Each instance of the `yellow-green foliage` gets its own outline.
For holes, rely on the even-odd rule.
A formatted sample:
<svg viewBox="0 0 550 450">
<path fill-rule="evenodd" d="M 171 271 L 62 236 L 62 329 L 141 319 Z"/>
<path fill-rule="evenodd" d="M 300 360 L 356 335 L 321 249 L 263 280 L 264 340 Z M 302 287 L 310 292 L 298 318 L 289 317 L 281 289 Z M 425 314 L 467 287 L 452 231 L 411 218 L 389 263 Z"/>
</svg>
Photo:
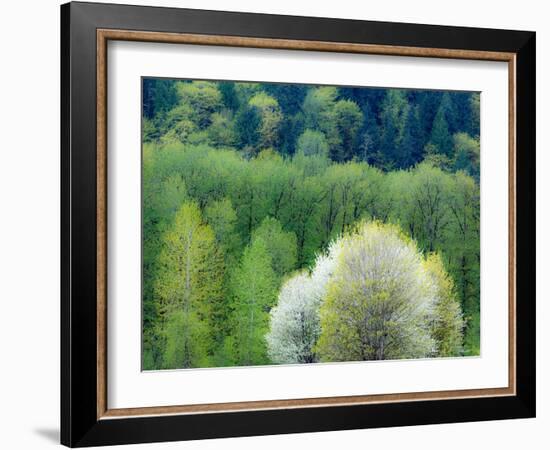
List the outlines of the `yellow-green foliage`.
<svg viewBox="0 0 550 450">
<path fill-rule="evenodd" d="M 177 91 L 180 98 L 181 104 L 188 106 L 190 111 L 189 116 L 198 127 L 202 129 L 210 124 L 210 115 L 220 107 L 222 102 L 222 96 L 215 83 L 204 81 L 195 81 L 191 82 L 180 82 L 177 86 Z"/>
<path fill-rule="evenodd" d="M 435 253 L 429 254 L 424 262 L 424 267 L 435 289 L 436 299 L 434 307 L 431 333 L 437 344 L 437 355 L 443 357 L 454 356 L 458 356 L 462 354 L 462 341 L 464 324 L 460 304 L 456 297 L 455 287 L 452 279 L 445 270 L 440 256 Z"/>
<path fill-rule="evenodd" d="M 472 355 L 479 354 L 479 95 L 475 93 L 284 84 L 146 79 L 143 83 L 143 367 L 147 369 L 216 366 L 335 360 Z M 314 345 L 321 328 L 318 308 L 322 303 L 325 317 L 334 316 L 332 326 L 325 320 L 323 342 Z M 284 303 L 273 316 L 278 332 L 269 334 L 268 318 L 278 300 Z M 319 263 L 325 255 L 332 271 L 320 271 Z M 313 274 L 323 272 L 322 296 Z M 265 334 L 272 336 L 270 353 L 266 352 Z M 308 280 L 309 291 L 300 280 Z"/>
<path fill-rule="evenodd" d="M 461 334 L 455 335 L 448 323 L 452 320 L 445 316 L 439 317 L 440 310 L 451 302 L 456 302 L 447 275 L 434 257 L 425 262 L 414 241 L 407 237 L 398 226 L 376 222 L 361 222 L 351 233 L 340 238 L 335 245 L 336 267 L 327 287 L 327 295 L 321 306 L 321 335 L 318 342 L 317 349 L 322 361 L 336 361 L 414 358 L 437 355 L 438 339 L 451 340 L 443 346 L 446 352 L 455 351 L 453 344 L 460 340 Z M 440 325 L 437 329 L 438 335 L 432 334 L 432 324 L 434 315 Z"/>
<path fill-rule="evenodd" d="M 261 118 L 260 139 L 259 144 L 261 148 L 267 148 L 278 145 L 279 136 L 279 128 L 282 117 L 281 110 L 276 99 L 262 92 L 253 96 L 249 101 L 249 105 L 256 108 L 260 111 Z"/>
<path fill-rule="evenodd" d="M 223 280 L 220 276 L 223 271 L 223 259 L 216 246 L 215 235 L 211 227 L 203 223 L 199 209 L 195 203 L 183 203 L 175 215 L 172 227 L 162 235 L 162 248 L 159 258 L 159 270 L 154 292 L 158 302 L 158 313 L 162 319 L 161 328 L 166 341 L 165 347 L 164 368 L 192 367 L 206 364 L 212 340 L 212 329 L 209 323 L 210 318 L 220 306 Z"/>
<path fill-rule="evenodd" d="M 278 286 L 277 276 L 272 267 L 272 261 L 268 249 L 268 245 L 262 237 L 258 237 L 244 250 L 242 259 L 231 280 L 233 297 L 231 305 L 232 311 L 231 319 L 233 332 L 228 338 L 226 344 L 229 360 L 235 365 L 246 365 L 265 364 L 269 361 L 267 355 L 267 345 L 264 337 L 268 333 L 269 316 L 268 312 L 275 303 Z"/>
</svg>

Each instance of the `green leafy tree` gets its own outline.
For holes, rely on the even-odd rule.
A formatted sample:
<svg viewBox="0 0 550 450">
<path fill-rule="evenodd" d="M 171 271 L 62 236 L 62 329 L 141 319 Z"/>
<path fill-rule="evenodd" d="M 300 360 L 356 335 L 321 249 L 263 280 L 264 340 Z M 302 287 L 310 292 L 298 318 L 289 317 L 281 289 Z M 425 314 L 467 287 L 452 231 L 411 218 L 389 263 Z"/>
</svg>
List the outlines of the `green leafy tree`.
<svg viewBox="0 0 550 450">
<path fill-rule="evenodd" d="M 480 331 L 479 327 L 480 309 L 480 199 L 479 188 L 475 181 L 463 172 L 458 172 L 453 176 L 454 180 L 452 194 L 449 201 L 450 214 L 449 235 L 443 248 L 450 259 L 450 269 L 454 278 L 458 295 L 460 299 L 466 325 L 464 339 L 464 350 L 467 355 L 479 355 L 480 341 Z"/>
<path fill-rule="evenodd" d="M 265 338 L 269 325 L 269 311 L 275 302 L 277 293 L 277 276 L 272 267 L 272 263 L 266 242 L 262 239 L 255 239 L 244 251 L 241 261 L 232 278 L 232 289 L 233 293 L 231 322 L 232 326 L 232 332 L 228 338 L 226 344 L 231 362 L 235 365 L 253 365 L 264 364 L 268 362 L 267 349 Z"/>
<path fill-rule="evenodd" d="M 164 332 L 166 343 L 163 358 L 163 368 L 169 369 L 199 367 L 207 367 L 211 364 L 208 354 L 209 331 L 208 326 L 204 320 L 194 311 L 176 310 L 168 316 Z"/>
<path fill-rule="evenodd" d="M 412 236 L 418 240 L 424 250 L 428 252 L 433 252 L 440 249 L 444 242 L 444 238 L 449 225 L 450 217 L 449 201 L 452 191 L 452 177 L 438 168 L 422 163 L 412 173 L 412 178 L 410 184 L 403 187 L 409 192 L 401 198 L 407 202 L 407 207 L 403 206 L 410 214 L 409 224 Z"/>
<path fill-rule="evenodd" d="M 424 262 L 424 266 L 433 285 L 435 292 L 436 299 L 433 312 L 431 333 L 437 344 L 437 355 L 443 357 L 458 356 L 462 355 L 463 348 L 462 345 L 464 323 L 460 303 L 455 294 L 455 289 L 453 280 L 450 275 L 446 272 L 439 254 L 433 253 L 428 256 Z"/>
<path fill-rule="evenodd" d="M 249 105 L 255 108 L 260 112 L 261 120 L 259 144 L 261 148 L 266 148 L 277 147 L 279 144 L 279 134 L 281 122 L 283 117 L 278 103 L 276 99 L 262 92 L 260 92 L 252 97 L 249 101 Z"/>
<path fill-rule="evenodd" d="M 326 119 L 334 107 L 337 98 L 338 92 L 337 88 L 328 86 L 324 86 L 310 89 L 305 97 L 302 108 L 305 118 L 305 124 L 307 128 L 321 130 L 330 125 L 326 123 Z"/>
<path fill-rule="evenodd" d="M 328 143 L 331 155 L 331 157 L 333 152 L 339 153 L 335 149 L 341 148 L 342 140 L 338 129 L 335 111 L 335 105 L 337 101 L 338 89 L 334 87 L 325 86 L 311 89 L 306 96 L 302 108 L 304 115 L 305 127 L 310 129 L 322 131 L 325 135 Z"/>
<path fill-rule="evenodd" d="M 166 112 L 163 116 L 159 128 L 159 132 L 163 135 L 171 135 L 171 139 L 166 138 L 164 142 L 165 144 L 169 140 L 176 140 L 182 142 L 186 142 L 188 135 L 198 129 L 197 124 L 192 120 L 193 112 L 192 106 L 187 103 L 178 103 L 175 107 Z"/>
<path fill-rule="evenodd" d="M 479 180 L 480 174 L 480 144 L 478 140 L 469 136 L 467 133 L 461 132 L 462 133 L 457 133 L 453 136 L 454 148 L 454 166 L 455 170 L 462 170 L 466 172 L 471 176 L 477 180 Z"/>
<path fill-rule="evenodd" d="M 215 147 L 229 147 L 234 146 L 237 142 L 237 135 L 234 128 L 234 124 L 232 118 L 232 112 L 225 110 L 220 113 L 213 113 L 211 116 L 211 123 L 207 130 L 209 140 Z"/>
<path fill-rule="evenodd" d="M 328 144 L 326 140 L 325 135 L 321 132 L 309 129 L 307 129 L 299 136 L 296 147 L 296 153 L 301 154 L 305 156 L 312 156 L 312 155 L 328 157 L 329 149 Z"/>
<path fill-rule="evenodd" d="M 208 357 L 207 351 L 210 347 L 209 318 L 220 298 L 223 275 L 223 262 L 220 254 L 216 247 L 214 233 L 210 226 L 203 224 L 199 208 L 193 203 L 184 203 L 176 214 L 172 227 L 162 237 L 162 250 L 159 256 L 159 272 L 154 294 L 158 299 L 164 337 L 166 341 L 164 357 L 164 368 L 199 367 L 205 365 Z"/>
<path fill-rule="evenodd" d="M 357 104 L 349 100 L 339 100 L 334 106 L 334 110 L 333 114 L 337 132 L 339 136 L 340 144 L 332 149 L 332 159 L 336 161 L 347 161 L 353 158 L 358 139 L 358 134 L 362 127 L 363 123 L 363 115 Z"/>
<path fill-rule="evenodd" d="M 234 257 L 240 248 L 241 244 L 239 236 L 236 229 L 237 225 L 237 214 L 229 198 L 224 198 L 221 200 L 216 200 L 208 204 L 204 213 L 207 223 L 211 226 L 214 231 L 218 244 L 222 246 L 228 255 Z"/>
<path fill-rule="evenodd" d="M 190 110 L 189 117 L 201 130 L 205 128 L 211 123 L 211 114 L 219 110 L 222 105 L 222 96 L 216 83 L 204 81 L 194 81 L 190 82 L 181 82 L 176 85 L 181 104 L 188 105 Z"/>
<path fill-rule="evenodd" d="M 274 272 L 280 276 L 289 272 L 295 268 L 297 256 L 297 246 L 296 235 L 292 232 L 287 232 L 283 230 L 279 221 L 273 218 L 267 217 L 262 222 L 252 233 L 252 241 L 263 241 L 271 258 L 272 268 Z"/>
</svg>

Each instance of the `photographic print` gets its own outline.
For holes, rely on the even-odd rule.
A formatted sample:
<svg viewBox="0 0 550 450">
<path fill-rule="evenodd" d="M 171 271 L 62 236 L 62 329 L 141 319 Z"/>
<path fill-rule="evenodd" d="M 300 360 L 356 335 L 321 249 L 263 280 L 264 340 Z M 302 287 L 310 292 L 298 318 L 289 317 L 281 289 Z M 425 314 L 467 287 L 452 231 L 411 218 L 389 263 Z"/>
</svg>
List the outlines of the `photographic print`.
<svg viewBox="0 0 550 450">
<path fill-rule="evenodd" d="M 155 78 L 143 77 L 142 82 L 142 370 L 153 370 L 479 356 L 480 347 L 480 94 L 476 92 Z"/>
</svg>

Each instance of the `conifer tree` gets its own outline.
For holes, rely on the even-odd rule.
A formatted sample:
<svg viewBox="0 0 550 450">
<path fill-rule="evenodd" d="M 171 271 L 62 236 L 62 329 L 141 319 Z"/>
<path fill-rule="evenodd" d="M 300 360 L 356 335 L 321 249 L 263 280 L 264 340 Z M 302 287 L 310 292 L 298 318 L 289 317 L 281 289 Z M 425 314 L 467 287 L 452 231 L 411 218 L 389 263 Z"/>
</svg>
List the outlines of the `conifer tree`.
<svg viewBox="0 0 550 450">
<path fill-rule="evenodd" d="M 453 147 L 452 136 L 450 131 L 447 117 L 449 106 L 448 93 L 445 93 L 442 97 L 441 103 L 435 116 L 431 132 L 430 143 L 434 145 L 437 150 L 437 152 L 447 156 L 451 156 Z"/>
</svg>

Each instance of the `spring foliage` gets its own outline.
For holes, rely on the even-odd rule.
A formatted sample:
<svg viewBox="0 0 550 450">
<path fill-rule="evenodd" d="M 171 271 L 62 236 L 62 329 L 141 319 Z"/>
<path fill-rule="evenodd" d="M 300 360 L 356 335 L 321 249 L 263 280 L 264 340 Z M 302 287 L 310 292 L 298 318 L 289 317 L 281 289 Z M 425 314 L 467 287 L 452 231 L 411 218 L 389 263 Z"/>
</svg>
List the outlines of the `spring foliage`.
<svg viewBox="0 0 550 450">
<path fill-rule="evenodd" d="M 271 312 L 270 330 L 266 338 L 268 343 L 269 355 L 273 362 L 286 364 L 295 363 L 311 363 L 319 360 L 315 347 L 321 331 L 321 327 L 319 311 L 321 303 L 325 297 L 327 285 L 334 269 L 334 258 L 331 254 L 318 256 L 312 273 L 304 271 L 298 273 L 284 283 L 279 293 L 277 305 Z"/>
<path fill-rule="evenodd" d="M 145 369 L 200 367 L 467 355 L 479 355 L 479 95 L 472 93 L 254 83 L 160 80 L 146 78 L 143 83 L 143 363 Z"/>
</svg>

